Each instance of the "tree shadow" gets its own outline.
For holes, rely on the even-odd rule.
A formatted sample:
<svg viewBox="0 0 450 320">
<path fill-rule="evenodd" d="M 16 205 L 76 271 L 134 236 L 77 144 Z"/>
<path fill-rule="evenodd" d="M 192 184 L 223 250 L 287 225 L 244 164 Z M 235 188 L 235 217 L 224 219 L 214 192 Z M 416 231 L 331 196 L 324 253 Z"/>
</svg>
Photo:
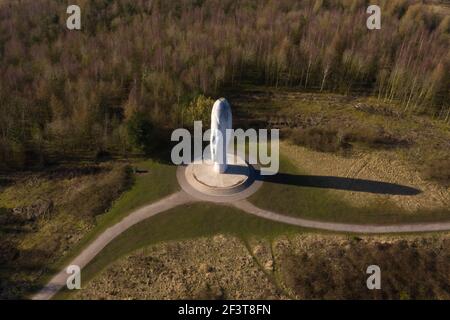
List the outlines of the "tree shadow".
<svg viewBox="0 0 450 320">
<path fill-rule="evenodd" d="M 412 187 L 386 182 L 363 179 L 349 178 L 333 176 L 300 175 L 281 173 L 271 176 L 262 176 L 258 170 L 257 175 L 257 179 L 267 182 L 281 184 L 297 186 L 341 190 L 379 194 L 392 195 L 401 195 L 408 196 L 420 194 L 423 191 Z"/>
<path fill-rule="evenodd" d="M 14 180 L 6 177 L 0 176 L 0 188 L 3 187 L 7 187 L 13 184 Z"/>
<path fill-rule="evenodd" d="M 39 281 L 41 280 L 43 275 L 52 274 L 57 271 L 48 267 L 49 263 L 49 253 L 39 249 L 20 249 L 16 241 L 8 241 L 0 244 L 0 300 L 23 299 L 29 295 L 38 291 L 42 285 Z"/>
</svg>

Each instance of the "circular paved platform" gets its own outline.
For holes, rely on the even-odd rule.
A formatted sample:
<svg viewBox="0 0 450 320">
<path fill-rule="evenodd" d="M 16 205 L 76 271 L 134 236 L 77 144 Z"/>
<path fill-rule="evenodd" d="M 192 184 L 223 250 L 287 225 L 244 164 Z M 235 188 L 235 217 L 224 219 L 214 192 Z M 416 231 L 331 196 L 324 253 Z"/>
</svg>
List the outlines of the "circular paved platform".
<svg viewBox="0 0 450 320">
<path fill-rule="evenodd" d="M 233 155 L 229 154 L 228 159 L 229 164 L 226 173 L 214 173 L 212 161 L 208 160 L 195 162 L 186 166 L 180 166 L 177 171 L 177 176 L 179 183 L 183 190 L 197 199 L 216 202 L 227 202 L 245 199 L 258 190 L 262 183 L 258 176 L 258 171 L 251 165 L 242 159 Z"/>
</svg>

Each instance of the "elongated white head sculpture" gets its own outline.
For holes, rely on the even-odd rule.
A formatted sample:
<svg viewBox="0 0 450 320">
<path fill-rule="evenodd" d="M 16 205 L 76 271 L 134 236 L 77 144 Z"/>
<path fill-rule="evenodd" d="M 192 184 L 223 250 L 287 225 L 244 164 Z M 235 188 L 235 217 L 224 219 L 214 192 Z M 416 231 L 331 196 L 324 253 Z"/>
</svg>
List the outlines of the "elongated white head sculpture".
<svg viewBox="0 0 450 320">
<path fill-rule="evenodd" d="M 231 106 L 225 98 L 221 98 L 214 103 L 211 115 L 211 136 L 210 140 L 211 152 L 211 156 L 213 163 L 213 170 L 218 173 L 224 173 L 227 169 L 227 150 L 231 139 L 232 119 Z"/>
</svg>

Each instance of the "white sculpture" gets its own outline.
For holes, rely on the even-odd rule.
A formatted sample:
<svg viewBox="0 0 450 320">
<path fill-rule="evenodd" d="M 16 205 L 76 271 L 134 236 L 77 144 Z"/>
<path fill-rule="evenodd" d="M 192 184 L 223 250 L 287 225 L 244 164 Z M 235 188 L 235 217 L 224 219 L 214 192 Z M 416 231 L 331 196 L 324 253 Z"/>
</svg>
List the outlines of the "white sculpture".
<svg viewBox="0 0 450 320">
<path fill-rule="evenodd" d="M 211 135 L 210 139 L 211 153 L 211 158 L 213 162 L 213 170 L 217 173 L 224 173 L 227 169 L 227 152 L 229 143 L 231 139 L 232 119 L 231 106 L 225 98 L 221 98 L 214 103 L 211 115 Z"/>
</svg>

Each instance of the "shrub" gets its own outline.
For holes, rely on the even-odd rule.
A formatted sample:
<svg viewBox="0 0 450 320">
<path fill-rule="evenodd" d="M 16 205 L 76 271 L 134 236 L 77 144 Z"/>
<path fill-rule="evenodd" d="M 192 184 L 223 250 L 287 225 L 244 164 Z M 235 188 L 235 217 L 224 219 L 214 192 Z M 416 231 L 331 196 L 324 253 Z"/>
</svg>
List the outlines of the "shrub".
<svg viewBox="0 0 450 320">
<path fill-rule="evenodd" d="M 127 123 L 127 130 L 129 139 L 132 146 L 141 151 L 147 154 L 151 152 L 152 148 L 152 142 L 153 126 L 151 122 L 141 113 L 134 113 L 131 117 Z"/>
<path fill-rule="evenodd" d="M 339 129 L 331 129 L 318 127 L 305 129 L 297 129 L 291 130 L 287 133 L 283 131 L 283 137 L 290 137 L 293 143 L 307 147 L 317 151 L 326 152 L 335 152 L 343 150 L 349 150 L 356 143 L 372 149 L 382 149 L 402 147 L 407 147 L 412 144 L 409 139 L 397 136 L 393 133 L 384 131 L 383 129 L 377 129 L 370 127 L 365 127 L 361 126 L 343 130 Z"/>
<path fill-rule="evenodd" d="M 25 166 L 26 154 L 24 147 L 19 143 L 13 141 L 9 141 L 5 139 L 0 139 L 0 170 L 21 169 Z"/>
<path fill-rule="evenodd" d="M 211 112 L 214 102 L 214 100 L 203 95 L 199 95 L 195 98 L 182 110 L 183 114 L 183 124 L 188 126 L 192 126 L 194 121 L 202 121 L 205 126 L 210 120 L 210 116 Z"/>
<path fill-rule="evenodd" d="M 411 141 L 406 138 L 398 136 L 394 133 L 384 131 L 384 129 L 377 129 L 370 127 L 357 127 L 346 130 L 343 135 L 343 140 L 347 143 L 360 143 L 365 145 L 370 148 L 379 149 L 393 148 L 400 147 L 406 147 L 410 145 Z"/>
</svg>

